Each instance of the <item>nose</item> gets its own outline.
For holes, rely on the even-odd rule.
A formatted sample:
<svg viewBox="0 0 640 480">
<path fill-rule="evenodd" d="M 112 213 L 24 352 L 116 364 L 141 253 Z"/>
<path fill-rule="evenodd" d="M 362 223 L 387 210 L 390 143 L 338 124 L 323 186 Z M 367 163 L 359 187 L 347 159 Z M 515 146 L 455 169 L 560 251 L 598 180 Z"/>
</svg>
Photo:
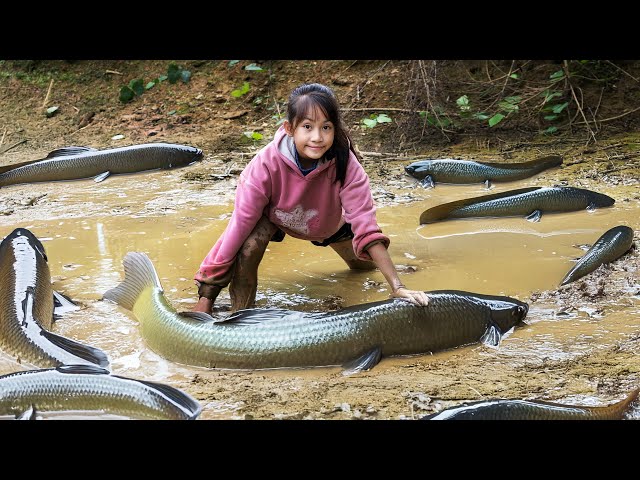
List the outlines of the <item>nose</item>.
<svg viewBox="0 0 640 480">
<path fill-rule="evenodd" d="M 314 128 L 312 131 L 311 140 L 315 142 L 323 141 L 322 140 L 323 138 L 322 131 L 320 128 Z"/>
</svg>

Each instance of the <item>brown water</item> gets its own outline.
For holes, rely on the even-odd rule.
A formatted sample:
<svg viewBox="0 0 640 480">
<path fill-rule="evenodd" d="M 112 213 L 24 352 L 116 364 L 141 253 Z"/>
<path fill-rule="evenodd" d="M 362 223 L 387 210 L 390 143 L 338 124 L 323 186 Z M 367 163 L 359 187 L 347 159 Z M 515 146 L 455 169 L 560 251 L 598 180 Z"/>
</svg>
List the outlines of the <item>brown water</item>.
<svg viewBox="0 0 640 480">
<path fill-rule="evenodd" d="M 191 310 L 197 299 L 192 278 L 201 261 L 225 227 L 232 211 L 236 177 L 207 183 L 183 180 L 186 171 L 208 173 L 218 165 L 214 159 L 183 169 L 111 177 L 97 184 L 91 180 L 11 186 L 0 191 L 0 237 L 19 227 L 28 228 L 44 243 L 55 289 L 83 305 L 80 310 L 66 314 L 54 327 L 54 332 L 103 349 L 110 357 L 113 374 L 169 383 L 194 395 L 205 406 L 201 418 L 331 418 L 368 415 L 374 418 L 410 418 L 417 401 L 412 390 L 430 391 L 422 373 L 438 368 L 442 370 L 441 387 L 428 395 L 441 394 L 452 384 L 464 384 L 469 396 L 459 395 L 452 398 L 475 398 L 489 378 L 481 374 L 508 365 L 514 373 L 526 365 L 536 372 L 522 371 L 517 388 L 503 390 L 507 396 L 526 396 L 527 375 L 538 374 L 547 363 L 573 361 L 599 350 L 610 349 L 639 333 L 640 290 L 636 273 L 614 271 L 607 281 L 619 281 L 618 294 L 604 304 L 580 303 L 563 315 L 557 296 L 532 302 L 526 325 L 506 337 L 498 349 L 479 345 L 423 356 L 384 359 L 375 369 L 355 377 L 343 377 L 337 367 L 308 369 L 238 372 L 191 367 L 167 361 L 147 348 L 131 312 L 101 300 L 102 294 L 123 279 L 122 259 L 128 251 L 146 252 L 155 265 L 167 297 L 177 310 Z M 443 202 L 489 193 L 483 185 L 439 185 L 427 191 L 406 175 L 397 176 L 395 182 L 372 182 L 381 229 L 391 237 L 390 253 L 407 287 L 425 290 L 452 289 L 514 297 L 527 302 L 540 292 L 553 292 L 584 250 L 576 245 L 591 244 L 612 226 L 627 225 L 640 232 L 640 207 L 638 183 L 632 179 L 617 185 L 600 183 L 584 177 L 585 167 L 578 165 L 553 170 L 527 180 L 495 184 L 492 193 L 530 186 L 549 186 L 563 182 L 607 194 L 618 200 L 613 207 L 596 210 L 544 215 L 538 224 L 519 218 L 463 219 L 419 226 L 420 212 Z M 388 298 L 389 288 L 380 272 L 350 272 L 332 250 L 288 237 L 281 243 L 271 243 L 259 270 L 258 305 L 305 310 L 325 310 L 330 300 L 344 307 Z M 580 388 L 561 391 L 559 398 L 587 403 L 607 403 L 619 398 L 593 398 L 593 389 Z M 0 375 L 26 368 L 3 353 L 0 359 Z M 396 395 L 376 405 L 376 394 L 384 385 Z M 478 370 L 456 379 L 461 365 Z M 229 304 L 226 288 L 219 297 L 218 304 Z M 270 388 L 277 390 L 275 405 L 268 400 Z M 362 404 L 357 415 L 351 405 L 360 399 Z M 556 387 L 542 382 L 542 394 Z M 451 372 L 442 366 L 454 362 L 457 366 Z M 65 415 L 49 414 L 51 418 L 73 418 Z M 401 404 L 393 407 L 393 397 Z"/>
</svg>

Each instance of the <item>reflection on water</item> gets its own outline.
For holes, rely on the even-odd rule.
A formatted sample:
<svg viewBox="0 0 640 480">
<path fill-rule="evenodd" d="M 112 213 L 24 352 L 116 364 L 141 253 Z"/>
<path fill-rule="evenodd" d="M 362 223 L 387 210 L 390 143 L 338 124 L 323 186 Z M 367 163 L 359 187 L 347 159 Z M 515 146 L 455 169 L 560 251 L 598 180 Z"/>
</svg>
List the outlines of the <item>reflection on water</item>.
<svg viewBox="0 0 640 480">
<path fill-rule="evenodd" d="M 139 175 L 111 177 L 98 185 L 91 181 L 39 184 L 39 194 L 46 194 L 47 207 L 33 205 L 25 225 L 15 225 L 15 215 L 0 216 L 0 236 L 5 236 L 18 226 L 30 229 L 45 245 L 55 289 L 78 301 L 82 308 L 65 316 L 56 323 L 55 332 L 103 349 L 109 356 L 114 374 L 162 382 L 188 382 L 200 369 L 166 361 L 145 346 L 132 313 L 101 299 L 103 293 L 118 284 L 123 277 L 122 258 L 130 251 L 144 252 L 152 259 L 168 299 L 179 310 L 190 310 L 196 300 L 196 289 L 192 279 L 202 260 L 226 226 L 233 207 L 235 181 L 203 187 L 180 181 L 180 173 L 163 171 Z M 414 181 L 407 176 L 406 188 L 423 199 L 413 203 L 378 207 L 378 219 L 383 231 L 391 237 L 390 255 L 400 268 L 400 277 L 409 288 L 427 290 L 451 289 L 510 296 L 526 301 L 533 291 L 554 290 L 576 259 L 585 253 L 577 245 L 594 243 L 607 229 L 623 224 L 640 231 L 640 219 L 636 186 L 584 186 L 621 200 L 614 207 L 597 210 L 544 215 L 538 224 L 517 218 L 451 220 L 422 226 L 417 224 L 421 212 L 437 204 L 488 193 L 483 186 L 439 185 L 432 190 L 416 189 Z M 259 270 L 258 305 L 303 310 L 327 309 L 327 298 L 344 307 L 388 298 L 389 289 L 380 271 L 350 271 L 333 250 L 288 237 L 283 242 L 270 244 Z M 634 306 L 615 309 L 603 316 L 584 308 L 558 316 L 553 305 L 537 305 L 530 310 L 526 325 L 504 339 L 498 350 L 481 346 L 465 347 L 469 352 L 524 363 L 569 359 L 590 349 L 607 347 L 623 336 L 637 332 L 637 318 L 640 311 L 640 298 Z M 240 406 L 213 400 L 204 406 L 202 419 L 230 415 Z M 527 186 L 541 186 L 541 177 L 517 182 L 496 184 L 491 193 Z M 427 362 L 435 356 L 385 359 L 376 369 L 413 361 Z M 13 359 L 0 354 L 0 375 L 24 368 Z M 544 185 L 551 185 L 567 175 L 559 170 L 544 175 Z M 226 288 L 218 299 L 221 306 L 230 304 Z M 313 378 L 314 369 L 295 371 L 295 375 Z M 19 195 L 30 191 L 33 185 L 15 186 Z M 272 371 L 263 374 L 278 376 L 292 372 Z M 441 352 L 436 357 L 445 359 L 449 352 Z"/>
</svg>

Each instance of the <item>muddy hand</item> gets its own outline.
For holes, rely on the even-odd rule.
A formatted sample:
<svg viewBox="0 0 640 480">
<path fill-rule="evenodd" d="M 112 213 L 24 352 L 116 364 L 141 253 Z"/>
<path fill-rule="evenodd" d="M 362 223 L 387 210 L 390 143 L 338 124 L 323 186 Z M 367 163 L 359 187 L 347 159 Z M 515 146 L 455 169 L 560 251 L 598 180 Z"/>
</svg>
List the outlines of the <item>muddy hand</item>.
<svg viewBox="0 0 640 480">
<path fill-rule="evenodd" d="M 410 290 L 405 287 L 399 288 L 391 294 L 392 297 L 397 298 L 405 299 L 416 305 L 427 306 L 429 302 L 429 298 L 424 291 L 420 291 Z"/>
</svg>

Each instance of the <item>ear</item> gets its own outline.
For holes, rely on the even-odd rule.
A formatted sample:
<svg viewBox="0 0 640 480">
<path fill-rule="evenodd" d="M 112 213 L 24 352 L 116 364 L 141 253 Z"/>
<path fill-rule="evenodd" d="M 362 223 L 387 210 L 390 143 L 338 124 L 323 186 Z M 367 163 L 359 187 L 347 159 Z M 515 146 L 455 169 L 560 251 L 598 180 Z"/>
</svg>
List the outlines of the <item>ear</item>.
<svg viewBox="0 0 640 480">
<path fill-rule="evenodd" d="M 289 121 L 285 120 L 283 123 L 283 126 L 288 136 L 293 136 L 293 129 L 291 124 Z"/>
</svg>

